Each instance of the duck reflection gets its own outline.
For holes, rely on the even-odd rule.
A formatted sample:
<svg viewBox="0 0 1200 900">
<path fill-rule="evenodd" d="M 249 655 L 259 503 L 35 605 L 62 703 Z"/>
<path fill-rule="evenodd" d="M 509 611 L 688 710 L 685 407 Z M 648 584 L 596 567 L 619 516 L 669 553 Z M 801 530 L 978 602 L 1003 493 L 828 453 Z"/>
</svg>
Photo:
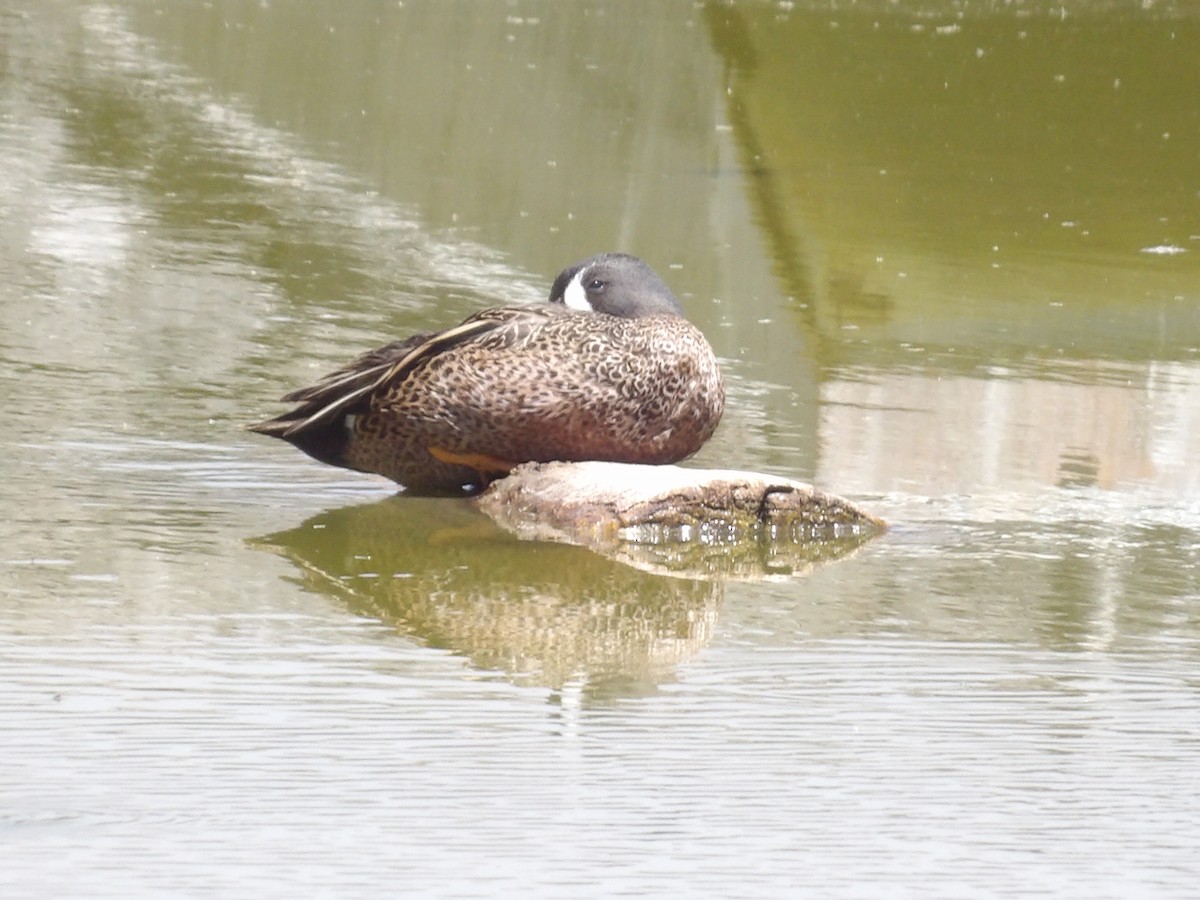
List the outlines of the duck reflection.
<svg viewBox="0 0 1200 900">
<path fill-rule="evenodd" d="M 591 697 L 646 693 L 671 676 L 675 666 L 695 654 L 711 637 L 724 589 L 719 581 L 667 576 L 632 567 L 576 545 L 519 540 L 467 503 L 396 496 L 374 504 L 320 513 L 296 528 L 254 541 L 288 556 L 302 571 L 304 585 L 338 599 L 354 612 L 380 619 L 432 646 L 464 655 L 478 668 L 505 671 L 516 681 L 559 689 L 577 681 Z"/>
</svg>

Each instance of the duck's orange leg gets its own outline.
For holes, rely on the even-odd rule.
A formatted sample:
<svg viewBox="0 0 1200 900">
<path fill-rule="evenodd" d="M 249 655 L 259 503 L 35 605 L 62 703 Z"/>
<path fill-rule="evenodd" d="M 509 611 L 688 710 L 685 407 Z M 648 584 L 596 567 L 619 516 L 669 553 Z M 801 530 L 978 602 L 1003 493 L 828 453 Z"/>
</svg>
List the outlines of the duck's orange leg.
<svg viewBox="0 0 1200 900">
<path fill-rule="evenodd" d="M 489 481 L 508 474 L 519 463 L 480 453 L 460 453 L 432 446 L 427 449 L 432 456 L 444 463 L 463 466 L 472 469 Z"/>
</svg>

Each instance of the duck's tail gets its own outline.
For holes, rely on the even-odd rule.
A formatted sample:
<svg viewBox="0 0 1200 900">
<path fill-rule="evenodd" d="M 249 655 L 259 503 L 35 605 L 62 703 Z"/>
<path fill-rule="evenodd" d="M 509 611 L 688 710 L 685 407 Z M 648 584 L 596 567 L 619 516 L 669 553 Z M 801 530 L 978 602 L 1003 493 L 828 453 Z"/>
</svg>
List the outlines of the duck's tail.
<svg viewBox="0 0 1200 900">
<path fill-rule="evenodd" d="M 247 426 L 248 430 L 287 441 L 318 461 L 337 466 L 352 468 L 345 460 L 346 446 L 353 432 L 354 416 L 369 410 L 371 392 L 381 378 L 387 375 L 396 363 L 430 338 L 430 334 L 419 334 L 389 344 L 364 354 L 348 365 L 331 373 L 312 385 L 287 394 L 281 400 L 299 405 L 279 416 Z"/>
</svg>

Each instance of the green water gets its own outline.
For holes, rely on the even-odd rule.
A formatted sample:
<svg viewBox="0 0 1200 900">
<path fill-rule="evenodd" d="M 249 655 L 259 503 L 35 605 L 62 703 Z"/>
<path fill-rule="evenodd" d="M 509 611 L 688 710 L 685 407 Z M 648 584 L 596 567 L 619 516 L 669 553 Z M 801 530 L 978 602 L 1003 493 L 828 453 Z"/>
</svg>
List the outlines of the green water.
<svg viewBox="0 0 1200 900">
<path fill-rule="evenodd" d="M 597 3 L 66 3 L 9 2 L 0 13 L 0 387 L 5 406 L 0 487 L 0 886 L 8 896 L 159 894 L 695 895 L 1190 895 L 1197 878 L 1200 578 L 1200 113 L 1194 101 L 1200 20 L 1187 4 Z M 389 483 L 322 465 L 242 427 L 279 409 L 275 398 L 372 346 L 500 302 L 538 302 L 562 266 L 605 248 L 636 252 L 665 276 L 720 355 L 731 392 L 725 422 L 693 464 L 768 471 L 813 481 L 891 521 L 889 534 L 840 557 L 763 559 L 772 579 L 729 583 L 667 576 L 637 557 L 513 539 L 462 503 L 397 497 Z"/>
</svg>

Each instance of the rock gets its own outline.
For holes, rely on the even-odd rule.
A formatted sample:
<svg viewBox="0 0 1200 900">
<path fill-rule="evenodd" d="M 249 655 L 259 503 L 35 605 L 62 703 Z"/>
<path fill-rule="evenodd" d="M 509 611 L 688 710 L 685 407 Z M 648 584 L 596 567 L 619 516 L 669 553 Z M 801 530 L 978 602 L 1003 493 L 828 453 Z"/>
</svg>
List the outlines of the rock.
<svg viewBox="0 0 1200 900">
<path fill-rule="evenodd" d="M 596 462 L 525 464 L 491 485 L 474 502 L 503 528 L 522 538 L 566 542 L 592 547 L 638 567 L 687 575 L 721 575 L 752 578 L 798 574 L 818 563 L 841 557 L 885 530 L 887 524 L 844 499 L 791 479 L 751 472 Z"/>
</svg>

